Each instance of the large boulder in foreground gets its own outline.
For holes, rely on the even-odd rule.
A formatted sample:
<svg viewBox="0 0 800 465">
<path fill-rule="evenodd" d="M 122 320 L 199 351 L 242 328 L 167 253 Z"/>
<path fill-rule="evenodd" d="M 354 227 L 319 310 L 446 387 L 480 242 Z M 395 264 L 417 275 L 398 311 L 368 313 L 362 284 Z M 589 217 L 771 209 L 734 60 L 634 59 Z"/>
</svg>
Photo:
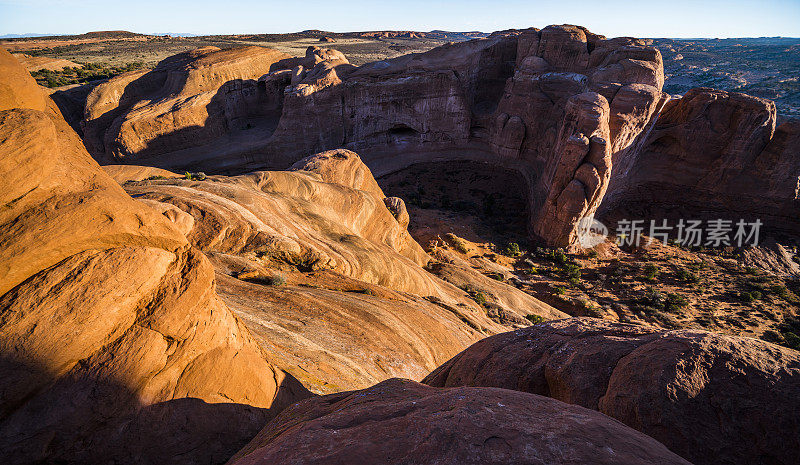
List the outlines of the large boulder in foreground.
<svg viewBox="0 0 800 465">
<path fill-rule="evenodd" d="M 600 411 L 664 443 L 669 449 L 696 464 L 794 464 L 800 461 L 800 353 L 754 339 L 724 336 L 703 331 L 685 330 L 671 331 L 586 318 L 549 322 L 484 339 L 458 355 L 429 375 L 423 382 L 433 386 L 492 386 L 539 394 Z"/>
<path fill-rule="evenodd" d="M 365 390 L 334 394 L 305 401 L 291 406 L 264 428 L 252 442 L 231 459 L 230 465 L 276 464 L 323 464 L 328 465 L 377 463 L 389 465 L 410 463 L 451 465 L 490 464 L 689 464 L 655 440 L 631 429 L 612 419 L 591 410 L 535 395 L 496 388 L 472 388 L 436 389 L 407 380 L 391 379 Z"/>
<path fill-rule="evenodd" d="M 268 361 L 248 331 L 216 295 L 213 267 L 165 215 L 129 197 L 91 158 L 51 101 L 37 98 L 26 71 L 6 52 L 0 49 L 0 176 L 6 184 L 0 192 L 0 437 L 3 463 L 223 463 L 285 405 L 310 395 L 303 386 Z"/>
</svg>

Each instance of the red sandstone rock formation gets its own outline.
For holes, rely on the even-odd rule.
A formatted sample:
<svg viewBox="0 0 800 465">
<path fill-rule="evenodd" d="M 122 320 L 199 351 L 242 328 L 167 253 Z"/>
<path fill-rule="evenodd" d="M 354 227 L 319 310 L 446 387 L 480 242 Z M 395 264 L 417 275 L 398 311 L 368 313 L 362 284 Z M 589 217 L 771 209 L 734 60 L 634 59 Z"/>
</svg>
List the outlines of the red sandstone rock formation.
<svg viewBox="0 0 800 465">
<path fill-rule="evenodd" d="M 418 162 L 469 159 L 485 160 L 519 171 L 526 182 L 532 236 L 551 246 L 576 246 L 576 222 L 599 211 L 611 221 L 630 214 L 645 220 L 686 216 L 753 218 L 757 213 L 774 232 L 799 232 L 797 123 L 789 121 L 776 130 L 774 106 L 763 100 L 716 91 L 697 90 L 667 104 L 662 115 L 658 114 L 667 98 L 661 92 L 664 79 L 661 55 L 645 41 L 628 38 L 605 39 L 580 27 L 568 25 L 497 33 L 487 37 L 355 67 L 339 52 L 311 47 L 303 58 L 282 59 L 276 51 L 197 51 L 166 60 L 155 71 L 118 77 L 97 88 L 87 101 L 86 144 L 99 159 L 124 158 L 126 162 L 211 172 L 239 172 L 267 168 L 285 168 L 311 153 L 343 147 L 357 151 L 378 176 Z M 245 61 L 248 69 L 227 73 L 238 79 L 223 85 L 221 80 L 202 90 L 174 84 L 219 74 L 216 69 L 238 70 Z M 178 104 L 179 112 L 166 111 Z M 209 66 L 192 65 L 205 60 Z"/>
<path fill-rule="evenodd" d="M 627 166 L 619 166 L 602 209 L 603 214 L 610 219 L 633 216 L 644 219 L 725 219 L 753 221 L 759 218 L 771 232 L 800 235 L 800 120 L 790 119 L 776 128 L 776 113 L 774 102 L 741 94 L 701 88 L 692 90 L 683 97 L 667 103 L 640 150 Z"/>
<path fill-rule="evenodd" d="M 183 463 L 225 460 L 285 405 L 310 395 L 300 384 L 268 361 L 246 328 L 221 301 L 214 290 L 214 271 L 205 256 L 192 246 L 167 216 L 131 198 L 89 157 L 80 141 L 20 64 L 8 53 L 0 49 L 0 175 L 7 184 L 0 192 L 0 415 L 0 446 L 4 463 L 72 462 Z"/>
<path fill-rule="evenodd" d="M 467 387 L 448 389 L 438 389 L 399 379 L 391 379 L 365 390 L 335 394 L 299 403 L 286 409 L 283 414 L 266 426 L 253 441 L 229 461 L 229 465 L 272 464 L 348 464 L 379 463 L 383 464 L 430 463 L 449 465 L 532 463 L 553 464 L 689 464 L 656 441 L 594 411 L 543 397 L 504 389 Z"/>
<path fill-rule="evenodd" d="M 567 316 L 509 285 L 496 282 L 474 271 L 467 279 L 442 281 L 423 268 L 431 259 L 407 233 L 408 215 L 400 199 L 387 199 L 367 168 L 353 151 L 338 150 L 313 155 L 296 163 L 291 171 L 259 172 L 233 177 L 213 176 L 201 182 L 183 179 L 154 179 L 124 184 L 128 193 L 154 207 L 180 225 L 191 243 L 209 255 L 218 272 L 218 292 L 226 303 L 240 316 L 270 357 L 315 392 L 324 393 L 367 387 L 391 376 L 418 379 L 479 338 L 529 324 L 525 317 L 531 313 L 549 319 Z M 454 284 L 475 283 L 482 279 L 502 297 L 495 309 L 480 307 Z M 279 272 L 291 277 L 298 269 L 316 279 L 313 286 L 273 286 L 257 283 Z M 142 179 L 142 168 L 128 165 L 128 175 L 117 165 L 111 169 L 119 180 Z"/>
<path fill-rule="evenodd" d="M 433 386 L 490 386 L 539 394 L 600 411 L 662 442 L 671 450 L 696 464 L 704 465 L 753 463 L 794 464 L 800 461 L 800 437 L 795 433 L 800 426 L 800 356 L 798 352 L 753 339 L 724 336 L 703 331 L 687 330 L 666 330 L 581 318 L 546 323 L 484 339 L 440 367 L 422 381 Z"/>
<path fill-rule="evenodd" d="M 575 218 L 593 214 L 608 183 L 610 162 L 632 144 L 655 110 L 664 78 L 659 51 L 633 39 L 606 39 L 574 26 L 553 26 L 540 30 L 496 33 L 489 38 L 445 45 L 424 53 L 407 55 L 354 68 L 340 52 L 310 47 L 305 58 L 273 62 L 271 54 L 260 69 L 272 68 L 272 72 L 260 78 L 261 88 L 246 80 L 237 85 L 255 89 L 252 98 L 237 101 L 240 114 L 250 114 L 252 105 L 280 110 L 280 121 L 251 119 L 259 135 L 249 138 L 234 130 L 221 113 L 197 112 L 206 121 L 203 127 L 197 118 L 171 119 L 174 128 L 154 131 L 148 115 L 160 113 L 146 94 L 135 90 L 171 64 L 165 63 L 144 76 L 113 78 L 98 95 L 131 82 L 130 101 L 144 103 L 116 118 L 139 131 L 127 131 L 121 126 L 103 124 L 106 155 L 122 156 L 136 164 L 144 160 L 162 167 L 203 167 L 207 171 L 231 171 L 265 167 L 286 167 L 310 153 L 341 147 L 357 150 L 369 166 L 381 174 L 429 159 L 485 159 L 520 170 L 529 183 L 534 233 L 551 245 L 571 245 L 574 241 L 572 230 Z M 608 147 L 583 151 L 566 147 L 583 138 Z M 87 116 L 103 113 L 92 98 L 87 103 Z M 596 100 L 597 111 L 577 101 Z M 213 89 L 203 97 L 204 106 L 213 100 Z M 94 137 L 88 124 L 87 139 Z M 229 141 L 225 148 L 214 142 Z M 164 101 L 174 105 L 174 96 Z M 175 137 L 185 132 L 192 137 Z M 174 71 L 177 80 L 183 71 Z"/>
</svg>

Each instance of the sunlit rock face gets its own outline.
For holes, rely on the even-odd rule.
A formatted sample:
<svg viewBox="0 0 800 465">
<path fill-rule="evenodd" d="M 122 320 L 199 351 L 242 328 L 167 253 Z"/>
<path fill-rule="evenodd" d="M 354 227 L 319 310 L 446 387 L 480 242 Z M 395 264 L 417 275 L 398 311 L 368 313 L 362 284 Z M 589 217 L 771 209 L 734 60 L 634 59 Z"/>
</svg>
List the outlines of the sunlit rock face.
<svg viewBox="0 0 800 465">
<path fill-rule="evenodd" d="M 303 386 L 268 360 L 247 330 L 215 293 L 214 271 L 205 255 L 190 245 L 179 226 L 157 210 L 131 198 L 89 157 L 80 140 L 13 57 L 0 49 L 0 175 L 8 183 L 0 192 L 0 401 L 0 446 L 4 463 L 166 463 L 222 462 L 250 439 L 261 426 L 287 404 L 311 395 Z"/>
<path fill-rule="evenodd" d="M 237 173 L 266 168 L 284 169 L 310 154 L 341 147 L 356 151 L 377 177 L 424 161 L 477 160 L 516 170 L 524 177 L 531 237 L 551 246 L 576 247 L 576 222 L 599 211 L 609 221 L 629 212 L 646 219 L 677 216 L 691 210 L 705 210 L 706 216 L 751 217 L 766 208 L 765 222 L 776 231 L 797 231 L 798 152 L 794 147 L 797 123 L 789 121 L 776 130 L 774 105 L 764 100 L 707 89 L 694 91 L 672 102 L 661 90 L 664 82 L 661 54 L 645 40 L 626 38 L 606 39 L 577 26 L 566 25 L 496 33 L 491 36 L 355 67 L 338 51 L 311 46 L 304 57 L 292 58 L 268 49 L 198 50 L 171 57 L 153 70 L 116 77 L 94 90 L 87 101 L 84 127 L 87 147 L 101 160 L 221 173 Z M 738 194 L 745 195 L 754 202 L 735 202 Z M 741 205 L 756 206 L 743 212 Z"/>
<path fill-rule="evenodd" d="M 171 58 L 152 71 L 115 78 L 95 90 L 87 102 L 85 128 L 87 144 L 97 157 L 167 168 L 195 168 L 215 172 L 240 172 L 258 168 L 285 168 L 308 154 L 341 147 L 357 151 L 377 176 L 423 161 L 466 159 L 486 160 L 521 171 L 528 182 L 532 234 L 555 246 L 574 243 L 574 219 L 593 214 L 602 198 L 610 177 L 611 165 L 638 137 L 657 108 L 664 80 L 660 52 L 635 39 L 606 39 L 575 26 L 551 26 L 544 29 L 495 33 L 488 38 L 441 46 L 430 51 L 367 64 L 356 68 L 340 52 L 310 46 L 305 57 L 288 59 L 275 52 L 246 49 L 238 51 L 199 50 Z"/>
</svg>

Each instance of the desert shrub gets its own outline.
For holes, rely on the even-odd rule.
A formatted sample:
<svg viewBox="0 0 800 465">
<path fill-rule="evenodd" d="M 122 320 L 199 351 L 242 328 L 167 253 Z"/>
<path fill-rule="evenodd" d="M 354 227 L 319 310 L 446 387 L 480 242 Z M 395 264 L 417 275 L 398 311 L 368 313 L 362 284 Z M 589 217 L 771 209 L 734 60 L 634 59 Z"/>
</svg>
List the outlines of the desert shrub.
<svg viewBox="0 0 800 465">
<path fill-rule="evenodd" d="M 690 271 L 680 267 L 676 273 L 676 278 L 680 281 L 688 283 L 696 283 L 699 281 L 699 277 L 694 273 Z"/>
<path fill-rule="evenodd" d="M 459 252 L 464 254 L 468 253 L 468 248 L 465 241 L 459 237 L 452 233 L 448 233 L 446 236 L 447 240 L 450 241 L 454 249 Z"/>
<path fill-rule="evenodd" d="M 537 324 L 542 323 L 546 321 L 543 317 L 533 314 L 529 314 L 531 315 L 526 315 L 525 318 L 531 322 L 533 324 Z"/>
<path fill-rule="evenodd" d="M 530 265 L 529 272 L 531 274 L 539 274 L 540 272 L 539 268 L 538 267 L 534 265 Z"/>
<path fill-rule="evenodd" d="M 643 276 L 644 280 L 653 282 L 657 279 L 659 272 L 658 266 L 652 263 L 647 263 L 643 269 Z"/>
<path fill-rule="evenodd" d="M 473 295 L 471 296 L 476 303 L 481 306 L 485 306 L 487 304 L 487 300 L 485 296 L 482 292 L 478 291 Z"/>
<path fill-rule="evenodd" d="M 491 273 L 489 276 L 493 279 L 501 282 L 504 281 L 504 276 L 502 273 L 496 272 L 498 273 Z"/>
<path fill-rule="evenodd" d="M 781 284 L 778 284 L 771 286 L 770 291 L 775 295 L 785 300 L 786 299 L 790 297 L 789 292 L 786 286 Z"/>
<path fill-rule="evenodd" d="M 563 266 L 562 270 L 565 277 L 570 280 L 575 280 L 580 281 L 582 274 L 582 270 L 580 265 L 570 263 Z"/>
<path fill-rule="evenodd" d="M 603 313 L 599 307 L 589 300 L 585 298 L 578 298 L 576 301 L 576 305 L 581 309 L 589 316 L 598 318 L 602 317 Z"/>
<path fill-rule="evenodd" d="M 206 174 L 203 172 L 197 172 L 199 173 L 195 173 L 193 177 L 195 180 L 202 181 L 206 179 Z"/>
<path fill-rule="evenodd" d="M 554 286 L 553 292 L 557 295 L 564 295 L 566 291 L 566 288 L 562 286 L 556 286 L 555 288 Z"/>
<path fill-rule="evenodd" d="M 752 291 L 740 293 L 740 299 L 744 302 L 748 303 L 752 303 L 762 298 L 762 293 L 757 290 Z"/>
<path fill-rule="evenodd" d="M 746 267 L 745 270 L 746 274 L 753 275 L 758 275 L 759 273 L 757 269 L 753 267 Z"/>
<path fill-rule="evenodd" d="M 640 303 L 647 307 L 658 309 L 663 308 L 666 302 L 666 298 L 663 293 L 649 286 L 646 290 L 643 296 L 639 300 Z"/>
<path fill-rule="evenodd" d="M 587 257 L 591 259 L 594 259 L 598 257 L 598 254 L 596 250 L 592 249 L 587 252 Z"/>
<path fill-rule="evenodd" d="M 522 253 L 518 244 L 519 243 L 512 242 L 507 245 L 507 246 L 504 252 L 505 255 L 512 257 L 517 257 L 521 255 Z"/>
<path fill-rule="evenodd" d="M 784 332 L 783 335 L 784 341 L 786 346 L 796 350 L 800 350 L 800 336 L 794 333 L 795 332 Z"/>
<path fill-rule="evenodd" d="M 287 280 L 285 276 L 279 273 L 276 273 L 268 278 L 268 284 L 272 285 L 273 286 L 281 286 L 285 284 Z"/>
<path fill-rule="evenodd" d="M 144 180 L 158 180 L 167 179 L 163 176 L 159 175 L 155 175 L 147 178 Z"/>
<path fill-rule="evenodd" d="M 687 307 L 689 303 L 688 299 L 684 296 L 680 294 L 676 293 L 668 293 L 664 304 L 667 310 L 674 311 L 680 310 Z"/>
</svg>

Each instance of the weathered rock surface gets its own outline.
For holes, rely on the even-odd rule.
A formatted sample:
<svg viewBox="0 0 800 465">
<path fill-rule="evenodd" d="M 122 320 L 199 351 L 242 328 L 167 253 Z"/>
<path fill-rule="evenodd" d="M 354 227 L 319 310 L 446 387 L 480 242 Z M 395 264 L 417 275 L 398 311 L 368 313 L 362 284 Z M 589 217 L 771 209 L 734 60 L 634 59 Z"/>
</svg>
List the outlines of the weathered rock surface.
<svg viewBox="0 0 800 465">
<path fill-rule="evenodd" d="M 280 60 L 289 59 L 288 55 L 267 48 L 255 47 L 221 50 L 211 46 L 173 56 L 163 61 L 153 70 L 134 71 L 112 79 L 94 88 L 87 98 L 84 124 L 84 137 L 87 147 L 97 159 L 105 162 L 153 159 L 156 165 L 171 152 L 216 143 L 213 147 L 218 150 L 221 145 L 235 145 L 242 140 L 261 136 L 246 132 L 256 124 L 273 125 L 280 113 L 281 101 L 266 81 L 256 81 L 271 71 Z M 224 154 L 218 154 L 216 160 L 218 168 L 224 167 Z M 184 155 L 182 159 L 183 165 L 191 165 L 193 159 Z"/>
<path fill-rule="evenodd" d="M 288 167 L 308 154 L 341 147 L 358 151 L 376 174 L 383 175 L 422 161 L 483 160 L 520 172 L 526 183 L 531 235 L 551 246 L 576 246 L 576 222 L 597 212 L 610 222 L 629 216 L 644 219 L 762 219 L 770 233 L 796 234 L 800 231 L 798 121 L 790 120 L 776 128 L 774 104 L 758 98 L 700 88 L 667 103 L 661 91 L 664 79 L 661 55 L 645 41 L 628 38 L 606 39 L 577 26 L 566 25 L 504 33 L 355 67 L 339 52 L 311 46 L 303 58 L 286 58 L 276 52 L 255 49 L 189 52 L 164 61 L 155 70 L 117 77 L 93 91 L 86 103 L 86 144 L 98 159 L 220 173 L 239 173 L 255 169 Z M 206 79 L 214 84 L 201 88 L 181 82 Z"/>
<path fill-rule="evenodd" d="M 702 88 L 690 90 L 683 98 L 668 101 L 639 152 L 628 166 L 618 168 L 601 210 L 602 215 L 613 220 L 624 217 L 642 219 L 727 219 L 736 222 L 761 220 L 770 232 L 796 235 L 800 232 L 800 120 L 789 119 L 776 128 L 776 112 L 774 102 L 742 94 Z"/>
<path fill-rule="evenodd" d="M 696 464 L 793 464 L 800 460 L 800 445 L 797 432 L 800 428 L 800 356 L 798 352 L 753 339 L 723 336 L 702 331 L 684 330 L 671 331 L 582 318 L 549 322 L 484 339 L 458 355 L 428 376 L 423 382 L 438 387 L 467 386 L 492 386 L 539 394 L 600 411 L 660 441 L 674 452 Z"/>
<path fill-rule="evenodd" d="M 552 245 L 566 246 L 574 243 L 574 219 L 593 214 L 600 202 L 609 182 L 612 161 L 624 155 L 642 132 L 660 103 L 663 74 L 660 52 L 635 39 L 606 39 L 575 26 L 550 26 L 540 31 L 535 29 L 497 33 L 487 38 L 446 45 L 429 51 L 353 67 L 340 52 L 310 47 L 305 57 L 275 61 L 277 56 L 262 52 L 272 72 L 235 80 L 236 91 L 226 90 L 231 84 L 199 93 L 188 86 L 169 91 L 170 98 L 156 98 L 152 92 L 166 93 L 157 79 L 172 68 L 170 84 L 197 60 L 207 60 L 224 52 L 197 51 L 168 59 L 152 72 L 120 76 L 97 88 L 86 102 L 86 143 L 97 156 L 168 168 L 197 169 L 217 173 L 288 167 L 308 154 L 341 147 L 359 151 L 368 166 L 381 175 L 421 161 L 467 159 L 486 160 L 521 171 L 529 186 L 532 233 Z M 214 59 L 215 66 L 235 69 L 240 52 L 226 51 L 227 55 Z M 235 129 L 234 121 L 252 126 L 253 131 Z M 177 106 L 179 111 L 169 118 L 165 108 Z M 226 111 L 211 111 L 216 100 Z M 183 109 L 209 108 L 208 112 Z"/>
<path fill-rule="evenodd" d="M 185 233 L 193 245 L 208 253 L 218 271 L 219 293 L 250 329 L 273 361 L 299 379 L 311 390 L 322 393 L 365 387 L 387 378 L 400 376 L 418 379 L 479 338 L 528 324 L 525 315 L 535 314 L 547 319 L 567 316 L 510 286 L 495 282 L 476 272 L 451 281 L 458 285 L 480 281 L 500 295 L 498 308 L 479 307 L 464 291 L 423 269 L 431 259 L 407 233 L 408 215 L 401 203 L 386 198 L 369 170 L 353 151 L 337 150 L 313 155 L 294 164 L 292 171 L 256 172 L 239 176 L 212 176 L 205 180 L 167 179 L 125 183 L 125 189 L 136 199 L 161 208 L 176 224 L 185 225 Z M 140 177 L 140 169 L 130 166 L 130 174 L 114 168 L 120 181 Z M 286 285 L 269 285 L 274 276 L 283 274 Z M 386 205 L 395 205 L 395 213 Z"/>
<path fill-rule="evenodd" d="M 429 463 L 461 465 L 525 463 L 564 464 L 689 464 L 656 441 L 594 411 L 535 395 L 502 389 L 465 387 L 448 389 L 433 388 L 405 380 L 391 379 L 363 391 L 347 392 L 312 399 L 291 406 L 264 428 L 252 442 L 230 460 L 231 465 L 280 463 L 284 464 Z"/>
<path fill-rule="evenodd" d="M 251 334 L 215 294 L 213 269 L 204 255 L 192 247 L 165 215 L 129 197 L 91 158 L 51 101 L 49 105 L 26 71 L 5 50 L 0 52 L 0 175 L 7 184 L 0 193 L 0 371 L 0 445 L 4 463 L 94 463 L 109 461 L 120 463 L 221 463 L 253 436 L 261 426 L 285 405 L 310 395 L 303 386 L 267 361 Z"/>
</svg>

